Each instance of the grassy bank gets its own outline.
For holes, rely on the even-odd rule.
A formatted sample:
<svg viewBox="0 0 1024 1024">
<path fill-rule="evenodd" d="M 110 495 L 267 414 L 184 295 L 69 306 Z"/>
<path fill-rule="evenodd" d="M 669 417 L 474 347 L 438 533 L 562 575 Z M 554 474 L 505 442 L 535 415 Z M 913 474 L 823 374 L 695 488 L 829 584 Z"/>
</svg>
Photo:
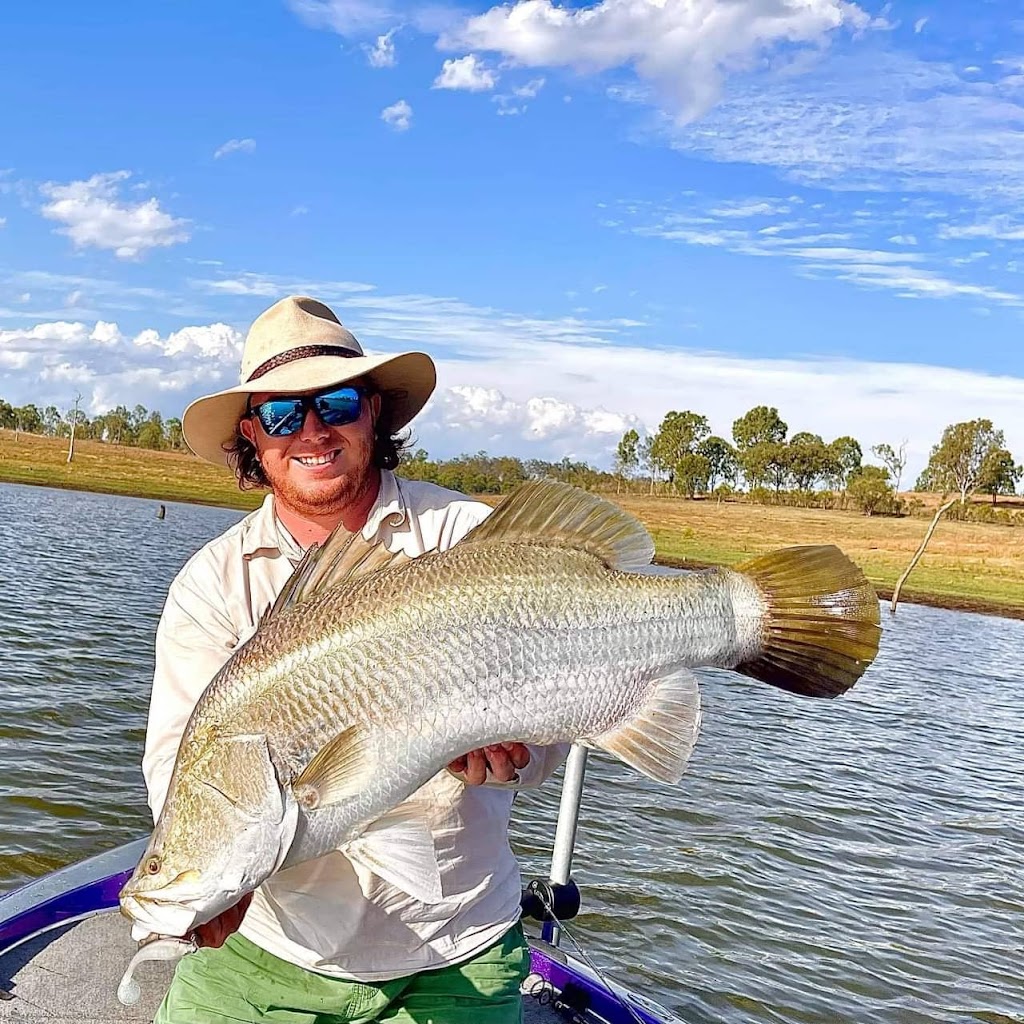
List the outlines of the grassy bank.
<svg viewBox="0 0 1024 1024">
<path fill-rule="evenodd" d="M 689 566 L 735 563 L 772 548 L 805 543 L 835 543 L 864 569 L 882 595 L 886 597 L 922 538 L 928 520 L 920 518 L 870 518 L 851 512 L 747 505 L 741 502 L 686 501 L 670 497 L 611 496 L 645 523 L 655 538 L 659 561 Z M 132 495 L 160 501 L 184 501 L 248 509 L 260 503 L 261 492 L 240 493 L 231 475 L 189 455 L 148 451 L 89 442 L 78 443 L 72 465 L 66 463 L 67 442 L 0 430 L 0 481 Z M 1024 529 L 998 525 L 943 522 L 932 539 L 927 552 L 904 591 L 904 599 L 945 607 L 970 609 L 1024 618 Z"/>
</svg>

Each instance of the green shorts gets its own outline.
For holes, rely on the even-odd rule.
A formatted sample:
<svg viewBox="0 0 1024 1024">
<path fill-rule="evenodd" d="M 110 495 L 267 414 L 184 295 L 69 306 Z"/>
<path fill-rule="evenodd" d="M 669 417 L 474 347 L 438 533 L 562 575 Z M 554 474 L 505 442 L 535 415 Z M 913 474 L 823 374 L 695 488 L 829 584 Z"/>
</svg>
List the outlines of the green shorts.
<svg viewBox="0 0 1024 1024">
<path fill-rule="evenodd" d="M 520 984 L 529 972 L 530 953 L 522 928 L 517 924 L 494 944 L 464 963 L 382 982 L 360 983 L 318 975 L 273 956 L 236 932 L 218 949 L 205 948 L 182 959 L 153 1024 L 224 1024 L 228 1022 L 273 1022 L 277 1024 L 361 1024 L 380 1021 L 395 1024 L 519 1024 L 522 1018 Z"/>
</svg>

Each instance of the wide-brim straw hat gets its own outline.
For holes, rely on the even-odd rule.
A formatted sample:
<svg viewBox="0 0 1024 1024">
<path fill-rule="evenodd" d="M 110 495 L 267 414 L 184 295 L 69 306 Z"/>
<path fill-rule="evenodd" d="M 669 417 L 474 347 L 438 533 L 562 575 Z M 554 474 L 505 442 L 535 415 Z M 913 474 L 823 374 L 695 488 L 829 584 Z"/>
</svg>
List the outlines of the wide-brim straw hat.
<svg viewBox="0 0 1024 1024">
<path fill-rule="evenodd" d="M 232 444 L 252 393 L 291 394 L 310 392 L 360 378 L 369 379 L 377 390 L 385 394 L 389 417 L 383 428 L 392 433 L 404 427 L 425 405 L 436 385 L 436 371 L 432 359 L 423 352 L 407 352 L 395 355 L 366 356 L 359 342 L 327 305 L 307 296 L 289 296 L 272 305 L 253 322 L 244 342 L 239 385 L 193 401 L 184 412 L 181 425 L 184 439 L 193 453 L 215 464 L 229 465 L 225 446 Z"/>
</svg>

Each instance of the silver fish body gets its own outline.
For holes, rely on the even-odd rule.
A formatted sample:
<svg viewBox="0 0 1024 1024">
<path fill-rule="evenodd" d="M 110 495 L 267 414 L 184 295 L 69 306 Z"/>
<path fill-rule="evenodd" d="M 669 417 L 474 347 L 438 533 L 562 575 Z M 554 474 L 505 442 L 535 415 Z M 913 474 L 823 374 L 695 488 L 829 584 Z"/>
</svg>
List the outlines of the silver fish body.
<svg viewBox="0 0 1024 1024">
<path fill-rule="evenodd" d="M 649 538 L 636 521 L 605 501 L 561 485 L 541 484 L 526 487 L 453 549 L 395 566 L 387 556 L 352 555 L 352 539 L 331 540 L 305 564 L 254 637 L 226 663 L 195 709 L 180 745 L 174 779 L 149 849 L 123 893 L 124 910 L 156 931 L 209 919 L 277 869 L 341 849 L 426 901 L 440 897 L 430 866 L 431 840 L 406 800 L 457 756 L 487 744 L 580 742 L 605 749 L 660 782 L 679 780 L 696 740 L 700 720 L 698 687 L 688 669 L 701 666 L 733 667 L 796 691 L 831 696 L 845 689 L 863 672 L 877 648 L 878 601 L 861 574 L 835 549 L 810 548 L 764 560 L 749 572 L 720 570 L 676 578 L 636 572 L 654 553 Z M 204 834 L 204 818 L 231 841 L 228 862 Z"/>
</svg>

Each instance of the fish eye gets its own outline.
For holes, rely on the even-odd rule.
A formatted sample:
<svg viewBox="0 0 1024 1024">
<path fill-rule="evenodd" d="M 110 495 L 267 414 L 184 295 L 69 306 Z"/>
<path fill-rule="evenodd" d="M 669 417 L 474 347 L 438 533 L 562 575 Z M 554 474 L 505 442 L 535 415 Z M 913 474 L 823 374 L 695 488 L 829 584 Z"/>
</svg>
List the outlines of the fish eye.
<svg viewBox="0 0 1024 1024">
<path fill-rule="evenodd" d="M 143 868 L 145 873 L 152 876 L 158 874 L 162 866 L 162 859 L 156 855 L 151 855 L 145 862 Z"/>
</svg>

